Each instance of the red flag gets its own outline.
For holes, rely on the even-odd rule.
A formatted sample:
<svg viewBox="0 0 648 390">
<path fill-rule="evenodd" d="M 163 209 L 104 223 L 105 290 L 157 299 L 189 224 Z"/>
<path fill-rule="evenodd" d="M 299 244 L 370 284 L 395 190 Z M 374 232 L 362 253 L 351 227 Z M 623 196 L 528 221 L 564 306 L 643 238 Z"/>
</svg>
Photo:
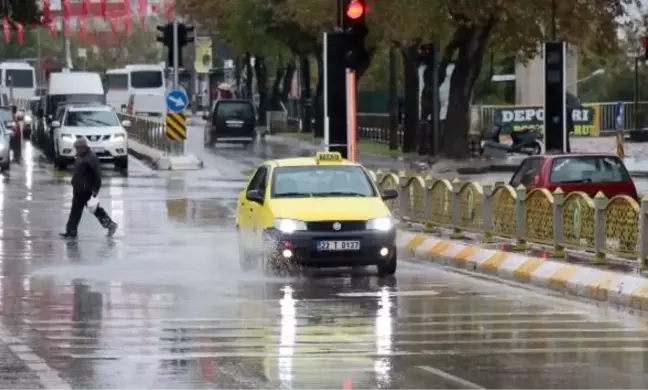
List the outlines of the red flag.
<svg viewBox="0 0 648 390">
<path fill-rule="evenodd" d="M 168 22 L 171 23 L 173 20 L 174 14 L 173 16 L 174 8 L 172 3 L 165 3 L 165 11 L 166 17 Z"/>
<path fill-rule="evenodd" d="M 20 45 L 23 45 L 24 41 L 24 28 L 22 24 L 17 24 L 17 40 Z"/>
<path fill-rule="evenodd" d="M 42 24 L 46 26 L 50 25 L 52 21 L 51 12 L 51 4 L 50 0 L 44 0 L 43 2 L 42 15 Z"/>
<path fill-rule="evenodd" d="M 117 33 L 118 28 L 117 27 L 117 19 L 111 16 L 110 21 L 111 28 L 113 35 L 116 35 Z"/>
<path fill-rule="evenodd" d="M 66 37 L 69 37 L 70 35 L 71 30 L 70 21 L 69 19 L 64 19 L 63 21 L 64 33 Z"/>
<path fill-rule="evenodd" d="M 79 31 L 80 36 L 84 41 L 87 37 L 86 24 L 86 20 L 84 16 L 78 17 Z"/>
<path fill-rule="evenodd" d="M 63 16 L 63 17 L 65 21 L 69 21 L 71 14 L 70 5 L 69 0 L 62 0 Z"/>
<path fill-rule="evenodd" d="M 131 32 L 132 22 L 131 16 L 130 15 L 126 15 L 123 19 L 123 24 L 124 30 L 127 34 Z"/>
<path fill-rule="evenodd" d="M 142 28 L 145 28 L 146 22 L 146 13 L 148 6 L 148 0 L 139 0 L 138 5 L 138 13 L 140 21 Z"/>
<path fill-rule="evenodd" d="M 6 43 L 9 43 L 11 40 L 11 27 L 9 21 L 10 20 L 4 19 L 3 21 L 4 39 Z"/>
<path fill-rule="evenodd" d="M 54 22 L 50 21 L 49 25 L 49 29 L 51 37 L 54 39 L 56 38 L 56 25 Z"/>
<path fill-rule="evenodd" d="M 105 20 L 108 18 L 107 7 L 107 0 L 100 0 L 100 11 L 101 15 Z"/>
<path fill-rule="evenodd" d="M 82 3 L 83 11 L 83 16 L 87 17 L 88 16 L 90 15 L 90 0 L 83 0 L 83 5 Z"/>
</svg>

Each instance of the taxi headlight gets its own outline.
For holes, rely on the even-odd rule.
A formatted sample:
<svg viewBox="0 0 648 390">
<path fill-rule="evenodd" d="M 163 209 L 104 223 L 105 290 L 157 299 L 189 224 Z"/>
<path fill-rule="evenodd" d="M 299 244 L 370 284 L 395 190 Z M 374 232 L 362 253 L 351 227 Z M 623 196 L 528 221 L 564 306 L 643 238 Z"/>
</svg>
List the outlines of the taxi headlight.
<svg viewBox="0 0 648 390">
<path fill-rule="evenodd" d="M 63 139 L 72 140 L 75 138 L 70 134 L 67 134 L 63 133 L 65 134 L 61 134 L 61 138 Z"/>
<path fill-rule="evenodd" d="M 126 133 L 115 133 L 117 134 L 113 134 L 113 138 L 116 139 L 124 139 L 126 137 Z"/>
<path fill-rule="evenodd" d="M 284 233 L 288 233 L 288 234 L 292 233 L 296 231 L 306 230 L 307 228 L 305 222 L 299 220 L 291 219 L 277 218 L 279 219 L 275 219 L 273 224 L 276 229 Z"/>
<path fill-rule="evenodd" d="M 380 218 L 375 218 L 368 221 L 366 226 L 367 230 L 388 231 L 394 228 L 395 223 L 392 217 L 378 217 Z"/>
</svg>

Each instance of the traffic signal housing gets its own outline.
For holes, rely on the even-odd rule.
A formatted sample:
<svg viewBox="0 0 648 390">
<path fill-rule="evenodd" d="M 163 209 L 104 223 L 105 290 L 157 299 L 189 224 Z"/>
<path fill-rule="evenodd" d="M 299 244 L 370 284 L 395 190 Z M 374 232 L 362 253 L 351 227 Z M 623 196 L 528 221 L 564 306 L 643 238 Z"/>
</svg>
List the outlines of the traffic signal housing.
<svg viewBox="0 0 648 390">
<path fill-rule="evenodd" d="M 346 57 L 347 67 L 359 73 L 364 72 L 369 65 L 370 59 L 369 55 L 365 47 L 365 39 L 368 34 L 366 19 L 368 8 L 366 0 L 343 0 L 344 7 L 344 11 L 342 19 L 342 28 L 345 35 L 346 49 Z"/>
<path fill-rule="evenodd" d="M 163 26 L 157 26 L 158 33 L 156 40 L 168 48 L 168 56 L 167 60 L 170 67 L 174 65 L 173 63 L 175 46 L 174 43 L 173 23 L 169 23 Z M 178 51 L 178 67 L 183 68 L 183 61 L 182 50 L 184 46 L 195 41 L 195 26 L 188 26 L 182 23 L 178 23 L 177 28 L 177 35 L 178 41 L 177 45 Z"/>
<path fill-rule="evenodd" d="M 644 36 L 643 39 L 644 57 L 645 60 L 648 61 L 648 36 Z"/>
</svg>

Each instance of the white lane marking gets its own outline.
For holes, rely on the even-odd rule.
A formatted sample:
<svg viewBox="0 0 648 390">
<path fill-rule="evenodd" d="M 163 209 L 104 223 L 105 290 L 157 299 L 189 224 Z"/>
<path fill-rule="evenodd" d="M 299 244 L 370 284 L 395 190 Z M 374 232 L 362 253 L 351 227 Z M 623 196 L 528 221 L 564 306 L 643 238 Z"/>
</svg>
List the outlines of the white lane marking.
<svg viewBox="0 0 648 390">
<path fill-rule="evenodd" d="M 244 341 L 232 342 L 201 342 L 191 341 L 193 337 L 188 337 L 188 341 L 179 341 L 154 339 L 140 340 L 123 344 L 112 341 L 98 345 L 62 343 L 58 342 L 51 344 L 58 349 L 72 349 L 80 351 L 86 349 L 101 350 L 105 352 L 118 351 L 124 352 L 139 349 L 145 347 L 161 349 L 177 348 L 181 349 L 222 348 L 284 348 L 307 349 L 316 348 L 329 349 L 332 347 L 340 349 L 339 345 L 343 346 L 342 350 L 374 347 L 378 338 L 373 335 L 366 335 L 372 337 L 371 340 L 358 341 L 350 340 L 344 340 L 321 343 L 301 340 L 297 343 L 286 344 L 281 342 L 257 341 L 248 342 Z M 425 346 L 443 345 L 502 344 L 537 343 L 545 342 L 582 343 L 590 342 L 595 343 L 605 342 L 626 343 L 636 343 L 648 341 L 648 337 L 602 337 L 528 338 L 521 338 L 514 336 L 491 339 L 455 340 L 393 340 L 393 344 L 399 346 L 408 346 L 412 345 Z"/>
<path fill-rule="evenodd" d="M 430 335 L 434 336 L 447 335 L 504 335 L 509 336 L 509 334 L 521 335 L 526 334 L 541 334 L 545 333 L 554 334 L 571 334 L 594 333 L 602 333 L 600 340 L 605 337 L 605 334 L 620 333 L 633 333 L 644 334 L 648 333 L 647 330 L 602 328 L 592 329 L 570 328 L 518 328 L 496 329 L 487 330 L 483 329 L 457 330 L 406 331 L 393 330 L 392 336 L 426 336 Z M 271 340 L 280 341 L 280 334 L 252 334 L 241 332 L 197 333 L 191 333 L 175 336 L 171 333 L 157 333 L 144 329 L 140 329 L 139 332 L 135 331 L 129 334 L 117 334 L 111 333 L 109 337 L 119 337 L 120 340 L 129 340 L 136 338 L 139 340 L 150 340 L 142 336 L 147 336 L 154 339 L 158 343 L 161 336 L 165 341 L 171 342 L 175 339 L 185 338 L 193 340 L 198 339 L 218 339 L 244 337 L 266 337 Z M 65 335 L 46 335 L 45 338 L 54 341 L 87 341 L 96 340 L 96 337 Z M 376 335 L 373 329 L 369 332 L 351 332 L 347 333 L 347 339 L 350 341 L 364 342 L 358 337 L 370 335 Z M 312 337 L 317 337 L 317 335 L 312 335 Z"/>
<path fill-rule="evenodd" d="M 142 354 L 105 354 L 101 353 L 87 354 L 66 354 L 64 355 L 74 359 L 114 360 L 185 360 L 196 359 L 219 358 L 230 358 L 235 357 L 248 358 L 278 358 L 277 352 L 247 352 L 233 351 L 231 352 L 186 352 L 144 355 Z M 291 355 L 291 359 L 337 360 L 352 357 L 372 357 L 374 358 L 387 357 L 412 356 L 421 355 L 421 353 L 415 352 L 392 352 L 380 354 L 374 351 L 366 353 L 351 352 L 349 353 L 315 353 L 297 354 Z"/>
<path fill-rule="evenodd" d="M 58 325 L 68 327 L 76 323 L 91 324 L 101 324 L 102 329 L 113 327 L 126 326 L 130 326 L 144 322 L 148 324 L 180 324 L 191 323 L 228 322 L 233 323 L 242 322 L 251 323 L 258 322 L 262 324 L 267 323 L 275 324 L 275 320 L 264 318 L 234 318 L 218 317 L 196 318 L 159 318 L 137 317 L 120 317 L 112 316 L 110 320 L 84 321 L 75 322 L 67 319 L 45 320 L 37 320 L 25 319 L 22 323 L 32 326 L 39 326 Z M 398 320 L 437 318 L 453 318 L 468 317 L 472 318 L 483 317 L 503 317 L 510 318 L 530 316 L 534 317 L 551 316 L 574 316 L 587 315 L 587 312 L 579 311 L 557 311 L 549 310 L 545 311 L 540 310 L 536 311 L 519 311 L 453 313 L 432 313 L 416 315 L 399 315 Z M 361 321 L 369 319 L 373 321 L 374 315 L 359 316 L 353 315 L 340 314 L 335 316 L 336 324 L 345 323 L 340 320 L 349 319 Z M 295 320 L 308 320 L 314 317 L 305 315 L 297 315 Z"/>
<path fill-rule="evenodd" d="M 434 290 L 418 290 L 414 291 L 395 291 L 397 292 L 389 291 L 388 294 L 389 297 L 407 297 L 428 296 L 432 296 L 439 295 L 439 292 Z M 359 292 L 341 293 L 336 294 L 341 297 L 370 297 L 379 298 L 385 296 L 383 292 L 378 291 L 376 292 Z"/>
<path fill-rule="evenodd" d="M 25 344 L 19 344 L 15 345 L 9 345 L 10 349 L 15 356 L 22 361 L 29 369 L 35 373 L 39 380 L 42 387 L 48 390 L 70 390 L 73 388 L 59 376 L 56 370 L 52 369 L 44 360 L 39 357 Z"/>
<path fill-rule="evenodd" d="M 443 355 L 460 355 L 499 354 L 537 354 L 560 353 L 595 353 L 599 355 L 603 353 L 644 353 L 648 352 L 648 347 L 583 347 L 561 348 L 515 348 L 511 349 L 505 348 L 496 349 L 456 350 L 441 351 L 439 350 L 422 350 L 421 352 L 428 355 L 442 356 Z"/>
<path fill-rule="evenodd" d="M 485 389 L 485 388 L 474 383 L 451 374 L 445 371 L 429 366 L 418 366 L 418 368 L 429 373 L 446 380 L 456 385 L 461 389 Z"/>
</svg>

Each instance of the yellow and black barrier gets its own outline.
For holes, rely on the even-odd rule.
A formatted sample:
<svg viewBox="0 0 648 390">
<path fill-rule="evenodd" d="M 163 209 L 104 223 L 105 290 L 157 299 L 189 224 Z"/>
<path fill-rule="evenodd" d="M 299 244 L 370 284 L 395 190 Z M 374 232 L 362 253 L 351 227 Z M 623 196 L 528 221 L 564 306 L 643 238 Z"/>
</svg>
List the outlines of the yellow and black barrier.
<svg viewBox="0 0 648 390">
<path fill-rule="evenodd" d="M 168 113 L 166 116 L 166 134 L 168 138 L 178 141 L 182 140 L 186 140 L 187 136 L 187 126 L 186 117 L 184 113 Z"/>
</svg>

